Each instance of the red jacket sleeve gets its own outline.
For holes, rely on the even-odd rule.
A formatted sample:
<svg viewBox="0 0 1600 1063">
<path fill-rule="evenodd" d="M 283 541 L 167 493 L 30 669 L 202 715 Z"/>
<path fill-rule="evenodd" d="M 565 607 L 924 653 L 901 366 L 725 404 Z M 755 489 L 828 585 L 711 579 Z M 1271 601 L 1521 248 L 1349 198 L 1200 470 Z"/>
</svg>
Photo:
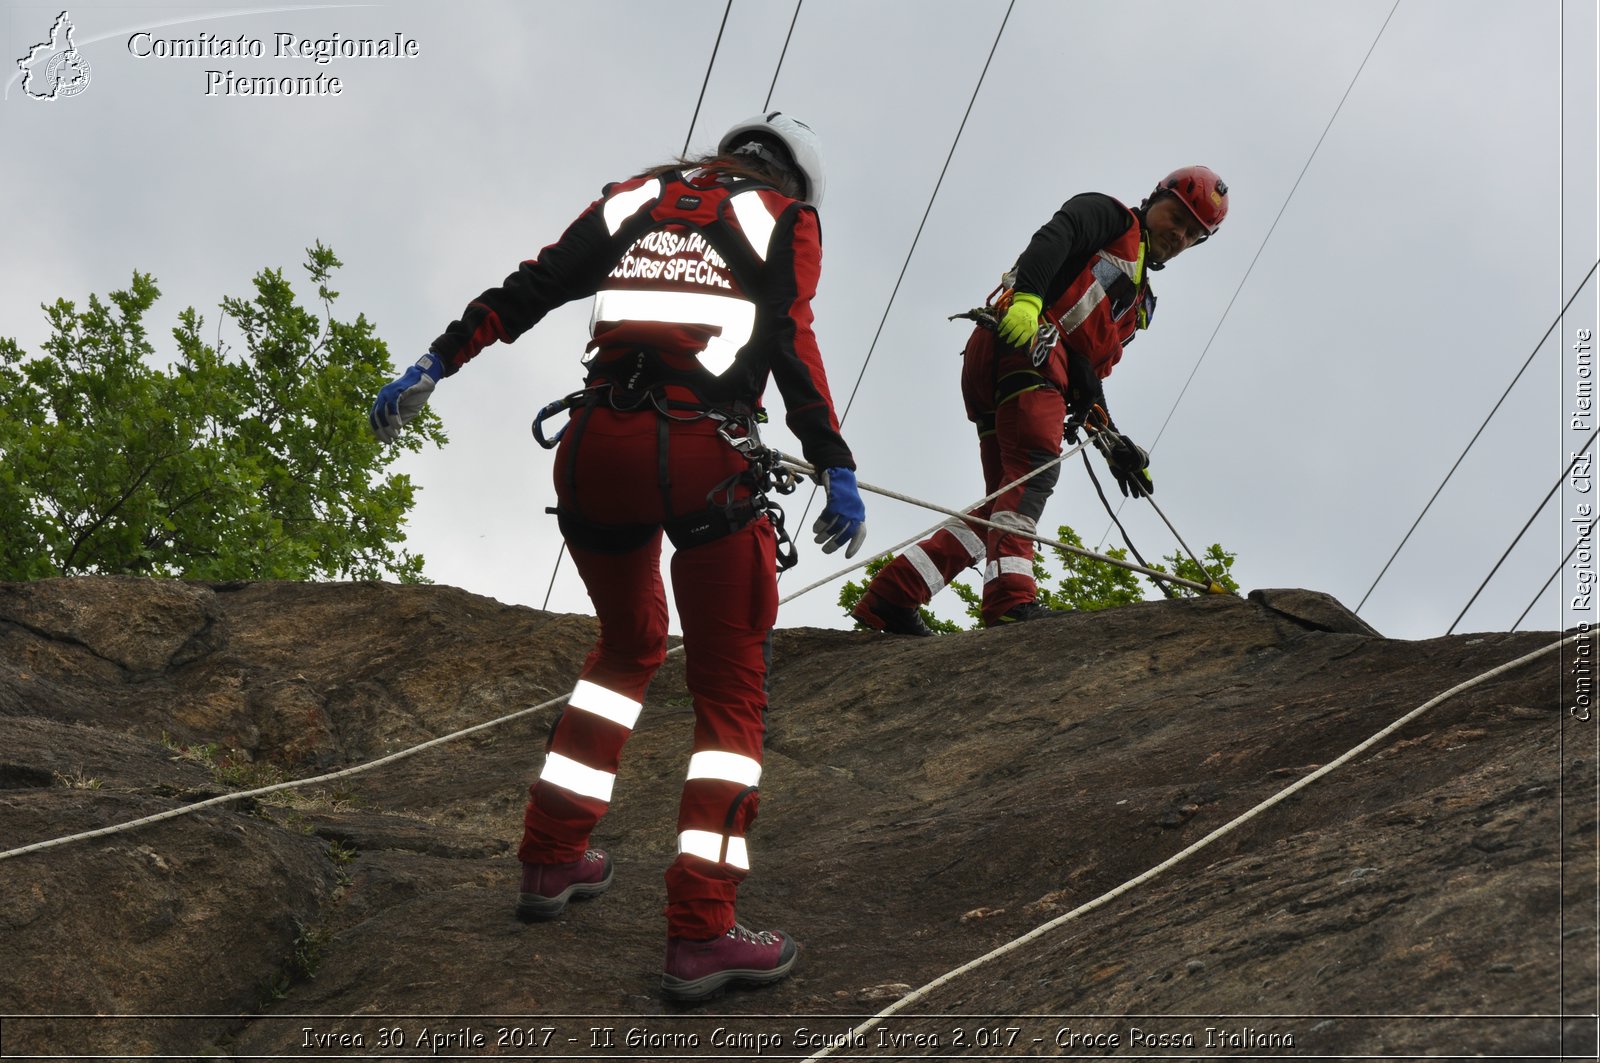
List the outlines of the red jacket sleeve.
<svg viewBox="0 0 1600 1063">
<path fill-rule="evenodd" d="M 535 259 L 524 261 L 499 287 L 488 289 L 470 303 L 459 319 L 451 323 L 430 347 L 440 358 L 449 376 L 493 342 L 512 342 L 555 308 L 571 300 L 595 294 L 616 257 L 613 241 L 601 213 L 604 198 L 595 202 L 553 243 L 543 249 Z"/>
<path fill-rule="evenodd" d="M 773 281 L 767 294 L 768 309 L 774 324 L 770 371 L 786 407 L 786 423 L 801 443 L 806 460 L 818 468 L 855 468 L 853 457 L 841 434 L 812 323 L 811 301 L 816 294 L 821 264 L 820 228 L 814 209 L 798 204 L 788 211 L 793 223 L 787 239 L 775 240 L 769 273 Z"/>
</svg>

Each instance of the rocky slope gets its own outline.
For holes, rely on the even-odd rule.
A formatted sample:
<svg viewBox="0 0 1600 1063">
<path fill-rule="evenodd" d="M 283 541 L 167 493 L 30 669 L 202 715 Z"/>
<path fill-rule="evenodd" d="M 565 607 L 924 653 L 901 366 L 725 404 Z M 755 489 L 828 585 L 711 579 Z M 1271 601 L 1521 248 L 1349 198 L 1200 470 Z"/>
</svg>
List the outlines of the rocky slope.
<svg viewBox="0 0 1600 1063">
<path fill-rule="evenodd" d="M 523 790 L 536 771 L 554 706 L 372 770 L 0 861 L 0 1037 L 4 1053 L 329 1058 L 412 1055 L 607 1058 L 1009 1055 L 1196 1057 L 1490 1055 L 1595 1058 L 1596 725 L 1569 715 L 1571 652 L 1550 655 L 1450 698 L 1363 755 L 1146 882 L 948 981 L 859 1036 L 849 1032 L 905 995 L 1153 868 L 1446 689 L 1557 640 L 1553 633 L 1467 635 L 1412 643 L 1383 639 L 1326 596 L 1284 591 L 1143 605 L 921 641 L 839 631 L 779 630 L 775 639 L 764 799 L 740 911 L 747 924 L 789 929 L 806 950 L 791 980 L 684 1010 L 658 1000 L 663 881 L 692 718 L 679 657 L 669 657 L 626 754 L 611 812 L 596 835 L 618 864 L 614 890 L 549 924 L 525 927 L 512 917 Z M 108 826 L 218 795 L 345 768 L 566 694 L 596 630 L 591 618 L 543 613 L 440 587 L 278 584 L 213 585 L 90 578 L 0 586 L 0 850 Z"/>
</svg>

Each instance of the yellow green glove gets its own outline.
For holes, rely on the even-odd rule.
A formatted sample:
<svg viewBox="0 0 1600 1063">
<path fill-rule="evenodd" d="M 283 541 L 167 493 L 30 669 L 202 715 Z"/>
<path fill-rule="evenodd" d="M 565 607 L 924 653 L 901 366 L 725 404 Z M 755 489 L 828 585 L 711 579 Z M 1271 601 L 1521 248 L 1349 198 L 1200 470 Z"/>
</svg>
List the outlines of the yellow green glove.
<svg viewBox="0 0 1600 1063">
<path fill-rule="evenodd" d="M 998 325 L 998 337 L 1012 347 L 1022 347 L 1030 344 L 1038 328 L 1038 321 L 1042 308 L 1041 297 L 1025 292 L 1014 292 L 1010 306 Z"/>
</svg>

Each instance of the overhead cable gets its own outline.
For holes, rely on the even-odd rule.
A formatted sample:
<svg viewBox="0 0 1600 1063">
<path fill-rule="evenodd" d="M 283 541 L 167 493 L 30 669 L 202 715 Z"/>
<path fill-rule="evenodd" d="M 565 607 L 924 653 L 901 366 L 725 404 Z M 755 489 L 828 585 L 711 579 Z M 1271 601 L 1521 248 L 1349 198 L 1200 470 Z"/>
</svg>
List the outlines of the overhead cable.
<svg viewBox="0 0 1600 1063">
<path fill-rule="evenodd" d="M 1320 135 L 1290 190 L 1201 352 L 1196 362 L 1151 444 L 1150 451 L 1154 452 L 1210 349 L 1283 216 L 1344 105 L 1399 6 L 1400 0 L 1396 0 L 1377 33 Z M 1109 525 L 1100 537 L 1102 542 L 1110 532 Z"/>
<path fill-rule="evenodd" d="M 1456 460 L 1358 604 L 1355 611 L 1358 613 L 1417 528 L 1422 520 L 1482 433 L 1544 344 L 1562 320 L 1567 310 L 1581 293 L 1600 267 L 1600 260 L 1597 260 L 1555 317 L 1477 430 L 1458 456 Z"/>
<path fill-rule="evenodd" d="M 878 326 L 848 399 L 838 418 L 842 427 L 852 405 L 882 334 L 893 305 L 958 145 L 1016 1 L 1011 0 L 1002 19 L 981 72 L 929 199 L 920 223 L 886 304 Z M 800 527 L 804 527 L 806 518 L 816 495 L 817 488 L 814 483 L 802 514 Z"/>
<path fill-rule="evenodd" d="M 689 150 L 689 146 L 698 118 L 723 35 L 731 8 L 732 0 L 727 1 L 714 45 L 713 51 L 709 60 L 695 108 L 681 154 L 686 157 Z"/>
<path fill-rule="evenodd" d="M 731 8 L 732 0 L 727 1 L 711 55 L 708 61 L 699 96 L 689 125 L 681 155 L 687 157 L 690 144 L 718 52 Z M 547 610 L 553 589 L 565 551 L 566 543 L 564 537 L 558 549 L 558 554 L 541 608 Z M 775 86 L 777 75 L 775 70 L 773 83 Z M 784 49 L 786 53 L 788 43 L 786 38 Z M 798 18 L 798 4 L 795 17 Z M 779 62 L 781 68 L 782 55 Z"/>
<path fill-rule="evenodd" d="M 1600 429 L 1596 429 L 1589 437 L 1548 493 L 1535 508 L 1531 516 L 1493 567 L 1447 630 L 1446 635 L 1453 634 L 1456 627 L 1474 603 L 1504 562 L 1532 525 L 1540 513 L 1592 445 Z"/>
<path fill-rule="evenodd" d="M 770 106 L 772 97 L 798 18 L 803 0 L 797 0 L 795 11 L 776 66 L 762 110 L 766 111 Z"/>
<path fill-rule="evenodd" d="M 1509 630 L 1515 631 L 1555 579 L 1570 561 L 1580 546 L 1587 540 L 1592 545 L 1592 534 L 1596 521 L 1591 519 L 1579 533 L 1572 547 L 1548 578 L 1544 582 Z"/>
</svg>

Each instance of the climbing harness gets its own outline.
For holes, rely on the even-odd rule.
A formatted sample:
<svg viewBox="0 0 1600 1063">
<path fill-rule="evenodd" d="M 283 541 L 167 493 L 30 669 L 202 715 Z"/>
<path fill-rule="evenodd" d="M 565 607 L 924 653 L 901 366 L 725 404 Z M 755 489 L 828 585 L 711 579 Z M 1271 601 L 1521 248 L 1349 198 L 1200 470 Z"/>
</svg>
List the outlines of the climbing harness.
<svg viewBox="0 0 1600 1063">
<path fill-rule="evenodd" d="M 706 497 L 707 509 L 684 516 L 670 516 L 662 524 L 674 547 L 683 549 L 715 541 L 766 515 L 775 532 L 777 569 L 784 572 L 798 563 L 798 552 L 785 527 L 785 513 L 772 494 L 793 494 L 801 479 L 782 464 L 781 455 L 761 442 L 758 425 L 766 420 L 765 410 L 737 402 L 724 406 L 666 398 L 663 381 L 642 389 L 627 388 L 610 381 L 602 381 L 544 405 L 533 419 L 532 432 L 543 449 L 555 449 L 572 421 L 547 438 L 543 430 L 544 422 L 559 413 L 593 406 L 603 400 L 614 410 L 639 411 L 649 404 L 662 420 L 663 437 L 666 421 L 692 421 L 706 418 L 717 422 L 717 435 L 747 462 L 747 468 L 715 485 Z M 590 539 L 600 537 L 613 549 L 629 549 L 632 539 L 612 540 L 605 530 L 552 506 L 545 511 L 556 515 L 565 535 L 569 530 Z M 749 494 L 739 498 L 738 486 L 748 487 Z M 639 369 L 644 366 L 644 352 L 639 353 Z M 629 383 L 639 380 L 637 369 Z"/>
<path fill-rule="evenodd" d="M 713 408 L 707 410 L 707 416 L 720 422 L 716 433 L 748 462 L 748 470 L 725 481 L 713 490 L 731 493 L 741 479 L 752 492 L 746 501 L 753 514 L 765 514 L 774 529 L 778 572 L 787 571 L 798 563 L 798 553 L 785 528 L 785 513 L 771 494 L 791 495 L 800 485 L 801 479 L 782 463 L 781 453 L 763 444 L 757 426 L 767 418 L 763 409 L 727 411 Z"/>
<path fill-rule="evenodd" d="M 1112 462 L 1114 427 L 1104 405 L 1091 400 L 1086 410 L 1070 417 L 1064 426 L 1064 439 L 1076 443 L 1076 428 L 1083 428 L 1108 462 Z M 984 305 L 948 316 L 947 320 L 965 319 L 996 333 L 1000 317 L 1008 306 L 1014 293 L 1015 269 L 1002 276 L 1000 284 L 987 295 Z M 1059 323 L 1047 310 L 1041 312 L 1041 322 L 1030 349 L 1030 359 L 1036 368 L 1042 365 L 1063 334 Z M 1163 594 L 1170 598 L 1172 593 L 1167 583 L 1152 569 L 1134 546 L 1109 503 L 1085 452 L 1084 462 L 1094 488 L 1139 564 L 1135 568 L 1156 579 Z M 1192 584 L 1195 588 L 1211 593 L 1228 593 L 1225 589 L 1193 552 L 1148 492 L 1144 497 L 1171 531 L 1189 558 L 1206 577 L 1207 585 Z M 1004 389 L 1003 382 L 996 384 L 996 402 L 1013 397 L 1016 391 L 1001 397 Z M 1091 553 L 1092 557 L 1115 564 L 1117 560 Z M 1142 316 L 1140 327 L 1147 327 L 1149 318 Z M 1054 386 L 1046 384 L 1031 384 L 1018 391 L 1037 386 Z M 1073 550 L 1068 544 L 1054 544 Z"/>
<path fill-rule="evenodd" d="M 988 331 L 997 333 L 1000 320 L 1010 305 L 1014 294 L 1015 272 L 1014 268 L 1003 276 L 1000 284 L 987 295 L 984 305 L 948 316 L 947 320 L 970 320 Z M 1055 317 L 1047 310 L 1041 310 L 1039 325 L 1029 349 L 1030 362 L 1037 369 L 1043 365 L 1064 333 Z"/>
</svg>

